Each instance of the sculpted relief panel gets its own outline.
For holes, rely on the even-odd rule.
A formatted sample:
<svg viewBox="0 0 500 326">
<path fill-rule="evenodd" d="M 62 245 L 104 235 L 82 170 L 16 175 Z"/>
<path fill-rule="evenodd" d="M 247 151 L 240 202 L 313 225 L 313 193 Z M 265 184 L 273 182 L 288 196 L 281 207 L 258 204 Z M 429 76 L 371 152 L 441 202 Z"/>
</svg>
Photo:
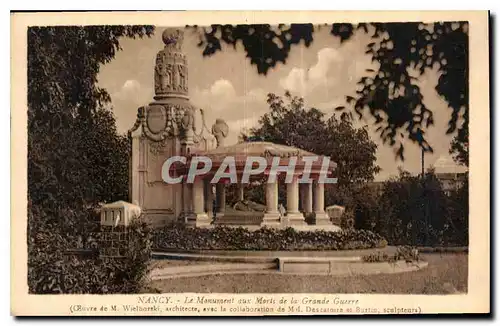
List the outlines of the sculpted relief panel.
<svg viewBox="0 0 500 326">
<path fill-rule="evenodd" d="M 181 52 L 182 50 L 183 35 L 181 30 L 175 29 L 168 29 L 163 32 L 162 37 L 165 44 L 164 49 L 157 53 L 154 79 L 155 81 L 155 91 L 156 95 L 165 95 L 172 92 L 188 96 L 187 95 L 188 89 L 188 72 L 186 55 Z"/>
<path fill-rule="evenodd" d="M 167 113 L 165 107 L 157 105 L 152 105 L 147 108 L 147 126 L 152 134 L 157 134 L 164 130 L 167 124 Z"/>
<path fill-rule="evenodd" d="M 147 140 L 149 149 L 147 155 L 147 181 L 145 201 L 145 207 L 148 209 L 173 209 L 172 197 L 173 195 L 172 186 L 164 183 L 162 179 L 162 166 L 166 159 L 174 155 L 175 155 L 175 139 L 166 139 L 164 142 L 158 142 Z M 161 143 L 161 150 L 155 151 L 150 150 L 152 146 L 157 146 Z"/>
<path fill-rule="evenodd" d="M 155 91 L 156 95 L 171 92 L 187 93 L 188 89 L 188 77 L 186 64 L 183 55 L 179 55 L 175 57 L 176 61 L 169 57 L 165 57 L 165 53 L 159 53 L 157 59 L 155 70 Z"/>
</svg>

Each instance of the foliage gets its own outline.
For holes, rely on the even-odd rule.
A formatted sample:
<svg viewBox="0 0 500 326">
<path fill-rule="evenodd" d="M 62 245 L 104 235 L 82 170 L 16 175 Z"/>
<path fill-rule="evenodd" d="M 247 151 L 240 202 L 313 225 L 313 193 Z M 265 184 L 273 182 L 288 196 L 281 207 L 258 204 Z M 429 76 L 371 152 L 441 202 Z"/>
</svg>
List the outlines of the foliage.
<svg viewBox="0 0 500 326">
<path fill-rule="evenodd" d="M 417 262 L 421 260 L 418 249 L 410 246 L 398 246 L 394 254 L 389 254 L 385 252 L 378 251 L 367 255 L 362 256 L 362 260 L 365 262 L 389 262 L 394 263 L 400 260 L 404 260 L 407 262 Z"/>
<path fill-rule="evenodd" d="M 280 229 L 261 228 L 255 231 L 250 231 L 241 227 L 235 228 L 219 226 L 209 229 L 187 227 L 182 224 L 172 224 L 160 230 L 155 230 L 153 238 L 155 248 L 163 250 L 291 250 L 337 250 L 374 248 L 384 246 L 387 242 L 379 235 L 370 231 L 360 230 L 354 230 L 334 232 L 322 231 L 296 231 L 292 228 Z"/>
<path fill-rule="evenodd" d="M 445 229 L 443 233 L 443 243 L 455 243 L 463 245 L 468 245 L 469 223 L 469 184 L 468 175 L 465 175 L 462 185 L 457 189 L 452 191 L 448 198 L 449 198 L 450 212 L 445 224 Z"/>
<path fill-rule="evenodd" d="M 271 110 L 259 119 L 259 126 L 251 129 L 249 136 L 254 138 L 295 147 L 321 155 L 329 156 L 337 165 L 335 172 L 340 184 L 348 184 L 364 182 L 373 180 L 374 175 L 381 170 L 376 164 L 376 144 L 370 140 L 367 130 L 363 128 L 356 129 L 348 119 L 338 118 L 335 114 L 325 121 L 324 113 L 314 108 L 306 108 L 303 98 L 292 96 L 289 92 L 285 92 L 285 99 L 272 93 L 268 94 L 267 101 Z"/>
<path fill-rule="evenodd" d="M 350 209 L 354 209 L 364 202 L 363 193 L 358 190 L 360 184 L 373 180 L 375 175 L 380 171 L 380 167 L 376 164 L 376 154 L 377 146 L 370 138 L 365 128 L 354 128 L 352 121 L 344 117 L 338 118 L 335 114 L 326 120 L 323 112 L 313 108 L 306 108 L 303 98 L 292 96 L 289 92 L 285 92 L 284 98 L 270 93 L 267 101 L 271 110 L 259 119 L 259 126 L 251 129 L 247 133 L 240 136 L 242 141 L 268 141 L 295 147 L 321 155 L 329 156 L 338 165 L 334 172 L 338 180 L 338 184 L 327 184 L 325 188 L 325 198 L 327 205 L 335 204 L 348 205 Z M 247 198 L 253 201 L 259 201 L 265 198 L 263 185 L 249 187 L 246 193 Z M 279 184 L 279 201 L 286 205 L 286 185 Z M 352 198 L 355 193 L 359 194 L 353 202 Z"/>
<path fill-rule="evenodd" d="M 61 27 L 29 27 L 28 32 L 28 217 L 28 282 L 31 293 L 100 293 L 118 291 L 133 291 L 139 285 L 138 280 L 143 264 L 139 256 L 122 261 L 87 260 L 65 255 L 65 250 L 72 247 L 97 229 L 95 210 L 100 203 L 126 198 L 128 191 L 128 163 L 129 145 L 126 137 L 118 135 L 113 114 L 107 106 L 111 100 L 109 94 L 97 85 L 97 77 L 101 65 L 109 62 L 120 48 L 119 41 L 121 37 L 150 36 L 154 30 L 152 26 L 65 26 Z"/>
<path fill-rule="evenodd" d="M 131 37 L 149 35 L 153 32 L 151 26 L 76 26 L 74 27 L 29 27 L 28 32 L 28 192 L 34 205 L 41 205 L 51 218 L 57 220 L 63 218 L 59 211 L 68 208 L 79 208 L 94 204 L 100 201 L 110 201 L 123 198 L 127 193 L 128 144 L 125 138 L 117 134 L 113 114 L 104 106 L 111 100 L 109 95 L 104 89 L 97 87 L 97 75 L 101 64 L 109 62 L 120 48 L 118 39 L 124 36 Z"/>
<path fill-rule="evenodd" d="M 354 219 L 354 227 L 358 229 L 372 229 L 379 212 L 379 197 L 377 191 L 370 186 L 370 183 L 361 183 L 363 184 L 351 185 L 344 185 L 334 184 L 325 186 L 325 202 L 329 205 L 334 204 L 344 206 L 346 210 L 342 218 L 342 222 L 347 222 L 346 220 L 350 218 Z"/>
<path fill-rule="evenodd" d="M 425 137 L 425 130 L 434 124 L 432 108 L 425 107 L 420 89 L 416 83 L 416 77 L 409 74 L 411 69 L 417 69 L 417 75 L 423 75 L 427 69 L 437 68 L 441 75 L 435 89 L 448 103 L 451 108 L 448 133 L 452 133 L 458 128 L 468 127 L 468 22 L 439 22 L 427 24 L 412 22 L 406 23 L 362 23 L 357 25 L 338 23 L 331 25 L 331 34 L 343 42 L 349 40 L 355 33 L 362 32 L 369 34 L 373 40 L 366 45 L 366 52 L 378 66 L 378 71 L 369 70 L 359 81 L 361 88 L 354 94 L 346 94 L 346 101 L 361 118 L 366 112 L 374 118 L 381 138 L 397 149 L 398 158 L 404 159 L 404 147 L 403 143 L 405 138 L 417 143 L 427 151 L 432 151 L 432 147 Z M 276 27 L 269 25 L 215 25 L 199 30 L 200 38 L 199 47 L 203 48 L 203 55 L 212 55 L 222 49 L 221 42 L 234 46 L 240 41 L 252 65 L 256 65 L 258 73 L 265 74 L 278 63 L 285 63 L 292 46 L 303 40 L 307 48 L 314 40 L 314 30 L 321 27 L 307 24 L 280 25 Z M 464 124 L 460 127 L 458 122 L 463 109 Z M 352 116 L 352 111 L 347 114 Z"/>
<path fill-rule="evenodd" d="M 313 39 L 313 34 L 314 28 L 312 24 L 294 24 L 288 25 L 280 24 L 277 29 L 272 29 L 270 25 L 264 24 L 256 24 L 252 25 L 212 25 L 209 27 L 203 27 L 200 37 L 199 47 L 203 47 L 203 56 L 212 55 L 221 49 L 221 41 L 236 48 L 236 44 L 241 41 L 252 65 L 256 65 L 258 72 L 262 74 L 266 74 L 269 68 L 274 66 L 278 63 L 285 63 L 292 45 L 296 45 L 303 41 L 306 46 L 310 45 Z M 198 26 L 192 26 L 196 29 Z"/>
<path fill-rule="evenodd" d="M 468 184 L 467 179 L 459 189 L 449 195 L 445 194 L 441 184 L 434 173 L 430 171 L 423 178 L 410 175 L 403 171 L 397 179 L 390 180 L 385 183 L 378 201 L 378 211 L 373 213 L 366 225 L 368 229 L 378 232 L 383 236 L 393 245 L 404 244 L 432 246 L 439 245 L 467 245 L 468 241 Z"/>
<path fill-rule="evenodd" d="M 455 161 L 460 164 L 468 167 L 469 163 L 469 134 L 468 123 L 464 123 L 464 125 L 458 130 L 457 135 L 453 138 L 449 152 L 451 154 L 452 154 Z"/>
<path fill-rule="evenodd" d="M 104 259 L 96 257 L 89 258 L 78 255 L 68 255 L 65 250 L 71 247 L 67 238 L 63 237 L 53 226 L 39 223 L 36 227 L 31 223 L 30 237 L 28 247 L 28 280 L 29 292 L 35 294 L 75 294 L 138 293 L 145 284 L 151 248 L 150 233 L 146 225 L 137 223 L 129 226 L 130 242 L 126 249 L 126 256 L 122 258 L 114 258 Z"/>
</svg>

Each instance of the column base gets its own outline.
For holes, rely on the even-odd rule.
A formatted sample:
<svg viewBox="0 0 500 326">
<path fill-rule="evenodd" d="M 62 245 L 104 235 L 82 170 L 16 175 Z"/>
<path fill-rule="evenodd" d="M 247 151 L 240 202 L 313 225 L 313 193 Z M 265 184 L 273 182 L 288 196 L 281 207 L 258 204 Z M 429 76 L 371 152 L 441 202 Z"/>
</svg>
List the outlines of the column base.
<svg viewBox="0 0 500 326">
<path fill-rule="evenodd" d="M 298 212 L 294 212 L 292 213 L 287 213 L 287 215 L 285 217 L 286 221 L 286 225 L 291 226 L 304 225 L 308 224 L 305 221 L 305 219 L 302 213 Z"/>
<path fill-rule="evenodd" d="M 201 213 L 195 214 L 193 213 L 187 216 L 186 217 L 186 225 L 192 227 L 206 227 L 211 225 L 212 219 L 205 213 Z"/>
<path fill-rule="evenodd" d="M 328 215 L 324 212 L 317 212 L 316 211 L 315 216 L 313 219 L 313 224 L 318 225 L 333 225 Z"/>
<path fill-rule="evenodd" d="M 265 213 L 262 221 L 260 225 L 262 227 L 277 228 L 281 227 L 280 216 L 280 214 L 278 212 L 274 213 L 275 212 L 271 212 L 269 213 Z"/>
<path fill-rule="evenodd" d="M 223 217 L 225 214 L 225 212 L 216 212 L 216 218 L 221 217 Z"/>
</svg>

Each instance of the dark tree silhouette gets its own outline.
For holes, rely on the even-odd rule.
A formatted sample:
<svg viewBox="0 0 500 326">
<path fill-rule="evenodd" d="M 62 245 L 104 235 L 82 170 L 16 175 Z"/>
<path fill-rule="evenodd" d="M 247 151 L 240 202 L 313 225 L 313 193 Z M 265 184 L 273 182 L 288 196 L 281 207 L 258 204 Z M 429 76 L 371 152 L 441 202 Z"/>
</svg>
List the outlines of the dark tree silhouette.
<svg viewBox="0 0 500 326">
<path fill-rule="evenodd" d="M 240 141 L 269 141 L 274 143 L 297 147 L 321 155 L 329 156 L 337 165 L 335 175 L 338 179 L 338 183 L 334 185 L 327 185 L 325 199 L 327 205 L 336 203 L 346 205 L 352 208 L 357 205 L 354 201 L 346 201 L 357 193 L 356 200 L 367 193 L 358 190 L 360 185 L 373 180 L 375 175 L 380 171 L 380 167 L 376 164 L 376 155 L 377 145 L 370 139 L 366 128 L 355 128 L 351 120 L 341 116 L 334 115 L 327 119 L 322 111 L 307 107 L 303 99 L 286 92 L 284 97 L 271 93 L 266 97 L 269 105 L 269 112 L 265 113 L 259 120 L 259 125 L 241 134 Z M 247 197 L 254 201 L 260 202 L 264 197 L 264 188 L 260 187 L 250 187 L 247 191 Z M 280 184 L 279 189 L 280 202 L 286 203 L 286 188 L 284 184 Z M 230 187 L 229 202 L 235 198 L 235 187 Z"/>
<path fill-rule="evenodd" d="M 75 247 L 75 235 L 86 235 L 96 227 L 95 212 L 91 207 L 99 202 L 126 198 L 128 177 L 128 140 L 123 136 L 118 135 L 113 114 L 107 107 L 111 97 L 105 90 L 97 86 L 97 77 L 100 66 L 112 60 L 119 49 L 119 38 L 152 35 L 153 26 L 62 26 L 58 27 L 29 27 L 28 32 L 28 224 L 27 232 L 28 244 L 28 284 L 30 293 L 82 293 L 137 292 L 142 284 L 141 279 L 147 266 L 144 257 L 149 258 L 148 247 L 141 242 L 133 243 L 134 255 L 123 260 L 69 259 L 64 250 Z M 143 231 L 139 240 L 149 241 Z"/>
<path fill-rule="evenodd" d="M 468 166 L 469 162 L 469 134 L 468 125 L 464 125 L 463 127 L 459 129 L 457 134 L 452 141 L 450 150 L 450 154 L 452 154 L 455 161 L 463 165 Z"/>
<path fill-rule="evenodd" d="M 432 24 L 412 23 L 407 23 L 331 24 L 331 34 L 344 42 L 359 30 L 370 34 L 373 41 L 366 45 L 366 51 L 379 66 L 377 71 L 368 70 L 358 83 L 363 87 L 354 94 L 346 94 L 346 102 L 354 108 L 348 113 L 350 117 L 354 111 L 360 117 L 367 113 L 375 118 L 375 124 L 382 140 L 397 148 L 397 155 L 404 160 L 404 148 L 402 140 L 407 138 L 417 143 L 426 151 L 432 152 L 432 146 L 425 137 L 425 130 L 434 123 L 432 109 L 425 106 L 420 89 L 415 82 L 416 78 L 408 73 L 408 68 L 415 68 L 423 75 L 427 68 L 437 66 L 441 75 L 435 90 L 449 103 L 450 115 L 448 133 L 453 133 L 457 128 L 461 130 L 468 127 L 468 22 L 440 22 Z M 278 62 L 285 63 L 292 46 L 303 40 L 306 47 L 313 41 L 315 26 L 308 24 L 279 25 L 276 27 L 265 25 L 215 25 L 205 28 L 197 28 L 200 34 L 199 47 L 203 48 L 203 55 L 212 55 L 221 50 L 221 42 L 234 46 L 241 41 L 247 56 L 260 74 L 267 74 Z M 463 110 L 464 125 L 459 124 L 461 111 Z M 468 141 L 460 137 L 457 141 Z"/>
<path fill-rule="evenodd" d="M 329 119 L 325 119 L 324 113 L 314 108 L 307 108 L 302 98 L 293 96 L 287 91 L 284 97 L 269 93 L 267 101 L 271 110 L 259 119 L 259 126 L 252 128 L 246 136 L 247 140 L 262 140 L 297 147 L 321 155 L 328 156 L 337 163 L 336 175 L 341 185 L 349 185 L 372 181 L 375 175 L 380 171 L 380 167 L 376 165 L 376 154 L 377 146 L 370 138 L 366 128 L 354 128 L 350 120 L 333 115 Z"/>
<path fill-rule="evenodd" d="M 125 197 L 127 190 L 127 140 L 117 134 L 113 113 L 105 107 L 111 100 L 107 91 L 97 86 L 97 77 L 100 66 L 114 58 L 116 51 L 120 50 L 119 38 L 152 35 L 153 26 L 82 26 L 66 27 L 32 27 L 28 29 L 28 195 L 34 205 L 41 205 L 50 218 L 58 218 L 60 208 L 76 207 Z"/>
</svg>

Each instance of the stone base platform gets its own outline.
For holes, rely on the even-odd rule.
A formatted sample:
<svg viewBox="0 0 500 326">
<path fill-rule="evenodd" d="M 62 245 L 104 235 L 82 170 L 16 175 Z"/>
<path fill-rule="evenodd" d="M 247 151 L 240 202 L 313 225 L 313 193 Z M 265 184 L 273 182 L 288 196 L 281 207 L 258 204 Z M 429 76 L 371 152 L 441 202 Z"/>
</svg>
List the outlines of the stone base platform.
<svg viewBox="0 0 500 326">
<path fill-rule="evenodd" d="M 426 261 L 414 262 L 398 261 L 394 263 L 384 262 L 363 262 L 361 257 L 346 257 L 324 258 L 315 258 L 317 257 L 305 258 L 301 257 L 299 258 L 283 258 L 279 259 L 279 265 L 278 270 L 283 273 L 288 274 L 321 275 L 343 276 L 358 275 L 387 274 L 415 271 L 428 266 Z"/>
<path fill-rule="evenodd" d="M 394 246 L 381 249 L 327 251 L 302 251 L 298 252 L 270 251 L 203 251 L 183 253 L 179 252 L 153 252 L 153 259 L 188 260 L 209 261 L 214 263 L 196 264 L 185 266 L 168 267 L 153 270 L 150 276 L 154 279 L 160 279 L 182 277 L 189 277 L 219 274 L 251 273 L 293 275 L 321 275 L 344 276 L 380 274 L 386 274 L 415 271 L 427 267 L 427 262 L 423 261 L 415 262 L 398 261 L 394 262 L 364 262 L 361 256 L 380 251 L 390 254 L 396 252 Z"/>
<path fill-rule="evenodd" d="M 287 216 L 280 220 L 278 213 L 274 216 L 267 216 L 263 212 L 247 211 L 238 211 L 227 207 L 224 215 L 216 217 L 211 225 L 200 226 L 206 228 L 214 227 L 214 225 L 232 227 L 242 227 L 252 231 L 256 230 L 264 226 L 269 228 L 284 229 L 290 227 L 298 231 L 315 231 L 319 230 L 328 231 L 339 231 L 342 229 L 337 225 L 332 225 L 326 215 L 318 220 L 311 221 L 316 223 L 308 224 L 301 213 L 295 216 L 292 216 L 292 220 Z"/>
<path fill-rule="evenodd" d="M 283 223 L 277 224 L 272 226 L 270 225 L 265 227 L 279 229 L 285 229 L 290 227 L 298 231 L 318 231 L 318 230 L 335 232 L 343 230 L 339 226 L 330 224 L 318 225 L 313 224 L 295 225 L 290 225 Z M 208 225 L 204 226 L 199 226 L 205 228 L 213 228 L 217 226 L 232 227 L 236 228 L 241 227 L 249 230 L 250 231 L 254 231 L 259 229 L 264 226 L 259 225 L 249 224 L 227 223 L 219 221 L 213 224 Z"/>
</svg>

